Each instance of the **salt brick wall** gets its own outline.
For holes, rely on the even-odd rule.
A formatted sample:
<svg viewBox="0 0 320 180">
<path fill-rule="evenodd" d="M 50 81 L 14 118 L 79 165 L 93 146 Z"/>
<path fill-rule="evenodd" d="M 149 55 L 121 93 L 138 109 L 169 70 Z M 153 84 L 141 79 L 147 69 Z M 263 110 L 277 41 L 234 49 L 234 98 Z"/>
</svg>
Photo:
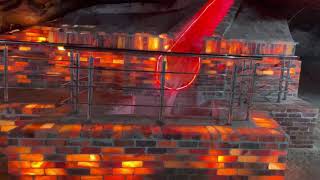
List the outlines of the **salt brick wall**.
<svg viewBox="0 0 320 180">
<path fill-rule="evenodd" d="M 68 124 L 40 123 L 28 124 L 15 129 L 11 129 L 1 132 L 1 140 L 0 152 L 6 154 L 9 162 L 9 173 L 14 176 L 19 176 L 23 178 L 32 178 L 63 179 L 67 178 L 84 179 L 123 179 L 127 178 L 142 179 L 175 179 L 179 178 L 188 179 L 219 179 L 223 180 L 232 179 L 276 179 L 283 180 L 288 145 L 286 136 L 279 127 L 272 119 L 256 115 L 252 122 L 255 126 L 250 128 L 246 127 L 190 126 L 156 126 L 93 124 Z M 1 129 L 7 129 L 4 124 Z"/>
</svg>

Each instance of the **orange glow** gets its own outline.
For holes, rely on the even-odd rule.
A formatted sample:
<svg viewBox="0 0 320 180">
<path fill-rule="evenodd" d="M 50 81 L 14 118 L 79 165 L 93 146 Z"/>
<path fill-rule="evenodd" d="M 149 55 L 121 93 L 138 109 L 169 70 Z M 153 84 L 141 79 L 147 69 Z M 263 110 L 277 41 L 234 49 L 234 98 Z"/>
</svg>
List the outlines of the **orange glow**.
<svg viewBox="0 0 320 180">
<path fill-rule="evenodd" d="M 217 171 L 217 175 L 228 176 L 237 175 L 237 170 L 235 169 L 218 169 Z"/>
<path fill-rule="evenodd" d="M 17 127 L 18 126 L 10 125 L 3 125 L 5 126 L 0 125 L 0 132 L 9 132 Z"/>
<path fill-rule="evenodd" d="M 15 122 L 14 121 L 6 120 L 0 120 L 0 126 L 2 126 L 6 125 L 7 126 L 11 126 L 15 125 Z"/>
<path fill-rule="evenodd" d="M 125 36 L 119 36 L 118 39 L 117 44 L 117 48 L 125 48 L 126 41 L 124 40 L 126 40 Z"/>
<path fill-rule="evenodd" d="M 218 162 L 236 162 L 237 160 L 237 156 L 218 156 Z"/>
<path fill-rule="evenodd" d="M 257 70 L 257 74 L 259 75 L 263 75 L 270 76 L 274 75 L 274 71 L 272 70 Z"/>
<path fill-rule="evenodd" d="M 87 62 L 88 60 L 88 58 L 84 57 L 80 57 L 80 61 L 83 62 Z"/>
<path fill-rule="evenodd" d="M 22 110 L 23 113 L 26 114 L 33 114 L 34 112 L 34 110 L 39 109 L 50 109 L 55 108 L 55 105 L 51 104 L 27 104 L 29 105 L 25 105 Z"/>
<path fill-rule="evenodd" d="M 124 64 L 124 60 L 122 59 L 113 59 L 113 64 Z"/>
<path fill-rule="evenodd" d="M 112 170 L 114 175 L 115 174 L 121 174 L 119 175 L 133 174 L 134 173 L 134 169 L 130 168 L 114 168 Z"/>
<path fill-rule="evenodd" d="M 157 37 L 150 37 L 152 36 L 149 37 L 148 48 L 150 50 L 159 50 L 159 38 Z"/>
<path fill-rule="evenodd" d="M 24 175 L 32 175 L 30 176 L 39 175 L 43 175 L 44 173 L 44 169 L 21 169 L 21 174 Z"/>
<path fill-rule="evenodd" d="M 37 43 L 38 42 L 46 42 L 47 40 L 47 38 L 45 37 L 38 37 Z"/>
<path fill-rule="evenodd" d="M 40 128 L 41 129 L 50 129 L 56 124 L 52 123 L 45 123 L 47 124 L 43 124 Z"/>
<path fill-rule="evenodd" d="M 112 173 L 112 169 L 110 168 L 91 168 L 90 170 L 90 174 L 95 175 L 102 175 L 111 174 Z"/>
<path fill-rule="evenodd" d="M 227 61 L 226 65 L 229 67 L 233 66 L 234 64 L 235 63 L 231 61 Z"/>
<path fill-rule="evenodd" d="M 43 161 L 44 158 L 42 154 L 20 154 L 20 159 L 26 161 Z"/>
<path fill-rule="evenodd" d="M 133 168 L 142 167 L 143 166 L 143 162 L 141 161 L 125 161 L 123 162 L 122 163 L 122 167 L 127 168 Z"/>
<path fill-rule="evenodd" d="M 63 46 L 59 46 L 56 48 L 60 51 L 65 51 L 65 48 Z"/>
<path fill-rule="evenodd" d="M 44 164 L 44 162 L 42 161 L 38 162 L 32 162 L 31 165 L 32 168 L 42 168 L 42 167 Z"/>
<path fill-rule="evenodd" d="M 45 174 L 48 175 L 52 176 L 51 175 L 53 176 L 56 175 L 56 176 L 61 175 L 66 175 L 67 174 L 65 170 L 66 169 L 58 168 L 49 168 L 45 169 Z"/>
<path fill-rule="evenodd" d="M 73 154 L 71 155 L 67 155 L 66 157 L 67 161 L 84 161 L 82 162 L 91 161 L 100 161 L 100 157 L 99 155 L 91 154 Z"/>
<path fill-rule="evenodd" d="M 31 49 L 31 47 L 25 46 L 19 46 L 19 51 L 30 51 Z"/>
<path fill-rule="evenodd" d="M 286 164 L 282 163 L 270 163 L 268 168 L 270 169 L 268 170 L 285 170 L 286 168 Z"/>
<path fill-rule="evenodd" d="M 135 168 L 134 170 L 134 174 L 141 175 L 154 174 L 155 173 L 153 169 L 149 168 Z"/>
<path fill-rule="evenodd" d="M 78 162 L 77 165 L 79 167 L 99 167 L 99 163 L 95 162 Z"/>
<path fill-rule="evenodd" d="M 144 49 L 143 46 L 143 38 L 142 34 L 138 33 L 136 35 L 135 33 L 134 40 L 134 47 L 139 50 L 143 50 Z"/>
</svg>

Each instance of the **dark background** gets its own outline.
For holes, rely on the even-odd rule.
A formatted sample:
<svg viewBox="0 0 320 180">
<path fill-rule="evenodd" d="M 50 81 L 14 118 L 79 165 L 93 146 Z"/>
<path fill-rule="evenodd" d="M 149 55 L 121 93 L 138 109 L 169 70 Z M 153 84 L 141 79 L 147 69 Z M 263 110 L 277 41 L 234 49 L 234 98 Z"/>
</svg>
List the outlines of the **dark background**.
<svg viewBox="0 0 320 180">
<path fill-rule="evenodd" d="M 245 3 L 251 4 L 253 8 L 258 8 L 260 12 L 268 16 L 273 16 L 277 18 L 284 18 L 288 20 L 290 29 L 294 40 L 299 43 L 296 50 L 297 55 L 301 57 L 302 63 L 302 71 L 300 83 L 299 95 L 303 98 L 312 102 L 320 106 L 320 0 L 244 0 Z"/>
</svg>

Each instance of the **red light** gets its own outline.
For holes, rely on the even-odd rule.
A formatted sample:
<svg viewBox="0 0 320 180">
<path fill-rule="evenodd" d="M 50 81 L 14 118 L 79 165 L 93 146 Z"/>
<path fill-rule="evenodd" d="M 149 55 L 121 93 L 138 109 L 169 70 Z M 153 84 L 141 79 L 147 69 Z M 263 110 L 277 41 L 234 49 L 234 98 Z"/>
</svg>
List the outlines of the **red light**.
<svg viewBox="0 0 320 180">
<path fill-rule="evenodd" d="M 184 52 L 201 53 L 202 50 L 205 43 L 203 42 L 204 38 L 210 36 L 214 31 L 219 24 L 223 19 L 232 5 L 235 0 L 209 0 L 206 4 L 194 17 L 190 24 L 188 24 L 185 28 L 179 35 L 172 47 L 169 48 L 168 52 Z M 184 74 L 175 75 L 175 78 L 166 78 L 165 88 L 172 90 L 181 90 L 188 87 L 193 83 L 197 76 L 200 70 L 201 63 L 200 58 L 194 57 L 189 57 L 185 58 L 181 57 L 167 57 L 167 70 L 171 72 L 188 73 L 195 73 L 193 74 Z M 156 68 L 156 72 L 161 72 L 161 68 L 162 56 L 160 56 L 157 63 Z M 156 84 L 159 85 L 160 83 L 160 74 L 156 74 Z"/>
</svg>

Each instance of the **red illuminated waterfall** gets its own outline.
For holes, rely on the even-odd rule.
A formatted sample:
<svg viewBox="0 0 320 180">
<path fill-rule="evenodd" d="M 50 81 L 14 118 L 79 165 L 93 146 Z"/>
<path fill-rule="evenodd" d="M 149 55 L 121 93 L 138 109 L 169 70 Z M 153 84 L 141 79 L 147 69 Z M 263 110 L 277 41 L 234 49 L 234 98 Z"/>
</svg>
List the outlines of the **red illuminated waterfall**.
<svg viewBox="0 0 320 180">
<path fill-rule="evenodd" d="M 204 44 L 204 38 L 212 35 L 212 34 L 216 28 L 226 15 L 228 12 L 234 1 L 235 0 L 209 0 L 201 9 L 192 19 L 179 34 L 176 39 L 172 47 L 169 48 L 169 51 L 176 52 L 186 52 L 199 53 L 203 50 Z M 165 79 L 165 85 L 166 89 L 176 90 L 180 90 L 185 88 L 191 85 L 196 78 L 200 70 L 200 59 L 195 57 L 167 57 L 167 64 L 166 71 L 168 72 L 189 73 L 193 74 L 173 74 L 167 73 Z M 163 57 L 159 57 L 158 60 L 156 69 L 161 72 L 161 64 Z M 156 75 L 156 80 L 159 85 L 160 82 L 160 75 Z"/>
</svg>

